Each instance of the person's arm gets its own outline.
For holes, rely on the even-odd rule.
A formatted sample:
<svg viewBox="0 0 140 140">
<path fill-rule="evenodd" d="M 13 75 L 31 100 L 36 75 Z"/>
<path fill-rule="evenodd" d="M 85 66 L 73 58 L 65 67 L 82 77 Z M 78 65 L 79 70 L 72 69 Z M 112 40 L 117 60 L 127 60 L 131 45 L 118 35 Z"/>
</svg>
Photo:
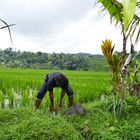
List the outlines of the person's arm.
<svg viewBox="0 0 140 140">
<path fill-rule="evenodd" d="M 62 106 L 62 100 L 65 94 L 65 90 L 62 89 L 60 98 L 58 106 L 60 109 Z"/>
<path fill-rule="evenodd" d="M 69 105 L 72 106 L 73 104 L 73 95 L 69 96 Z"/>
<path fill-rule="evenodd" d="M 72 88 L 69 87 L 65 90 L 68 96 L 69 104 L 71 107 L 73 104 L 73 92 Z"/>
<path fill-rule="evenodd" d="M 51 101 L 50 112 L 53 112 L 54 110 L 54 100 L 53 96 L 53 92 L 52 90 L 49 94 L 50 100 Z"/>
</svg>

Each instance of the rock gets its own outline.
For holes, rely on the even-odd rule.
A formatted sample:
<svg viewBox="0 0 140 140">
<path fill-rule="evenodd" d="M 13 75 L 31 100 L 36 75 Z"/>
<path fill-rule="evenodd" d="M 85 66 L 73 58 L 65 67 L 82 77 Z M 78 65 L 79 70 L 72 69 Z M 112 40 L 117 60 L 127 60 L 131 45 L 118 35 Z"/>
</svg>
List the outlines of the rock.
<svg viewBox="0 0 140 140">
<path fill-rule="evenodd" d="M 83 115 L 85 113 L 85 109 L 79 104 L 75 104 L 77 105 L 74 105 L 70 107 L 66 110 L 64 114 L 67 115 Z"/>
</svg>

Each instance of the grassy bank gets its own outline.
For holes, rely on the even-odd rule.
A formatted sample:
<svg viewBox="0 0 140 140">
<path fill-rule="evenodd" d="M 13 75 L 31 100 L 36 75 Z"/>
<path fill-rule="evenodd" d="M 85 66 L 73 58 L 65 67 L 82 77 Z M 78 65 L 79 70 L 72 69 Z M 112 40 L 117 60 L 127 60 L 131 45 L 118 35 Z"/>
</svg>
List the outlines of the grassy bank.
<svg viewBox="0 0 140 140">
<path fill-rule="evenodd" d="M 140 111 L 140 107 L 139 100 L 135 100 L 131 99 L 127 100 L 127 107 L 126 107 L 123 115 L 117 116 L 119 115 L 114 116 L 114 113 L 110 112 L 108 108 L 110 100 L 107 99 L 105 100 L 94 103 L 87 103 L 82 105 L 86 108 L 86 114 L 83 116 L 64 116 L 62 110 L 56 115 L 54 115 L 45 110 L 39 109 L 37 112 L 33 113 L 28 109 L 16 109 L 4 110 L 0 110 L 0 140 L 17 139 L 23 139 L 44 140 L 42 139 L 49 140 L 89 140 L 94 140 L 92 139 L 99 140 L 140 140 L 140 114 L 139 116 Z"/>
</svg>

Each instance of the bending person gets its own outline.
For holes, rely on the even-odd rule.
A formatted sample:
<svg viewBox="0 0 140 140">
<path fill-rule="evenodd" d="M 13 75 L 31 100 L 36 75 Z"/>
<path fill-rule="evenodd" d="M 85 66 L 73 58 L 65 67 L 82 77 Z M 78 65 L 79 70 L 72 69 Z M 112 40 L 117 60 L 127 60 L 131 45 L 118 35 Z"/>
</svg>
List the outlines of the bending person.
<svg viewBox="0 0 140 140">
<path fill-rule="evenodd" d="M 40 105 L 43 98 L 47 91 L 49 91 L 49 95 L 51 103 L 50 110 L 51 112 L 54 111 L 54 101 L 53 92 L 53 88 L 58 87 L 60 87 L 62 89 L 59 102 L 58 107 L 62 107 L 62 100 L 66 92 L 67 94 L 69 99 L 69 103 L 71 107 L 73 104 L 73 92 L 71 88 L 69 86 L 68 80 L 66 76 L 59 72 L 54 72 L 50 74 L 48 74 L 46 75 L 45 80 L 43 84 L 40 88 L 38 93 L 36 97 L 35 105 L 34 106 L 34 110 L 32 111 L 36 111 L 36 110 Z"/>
</svg>

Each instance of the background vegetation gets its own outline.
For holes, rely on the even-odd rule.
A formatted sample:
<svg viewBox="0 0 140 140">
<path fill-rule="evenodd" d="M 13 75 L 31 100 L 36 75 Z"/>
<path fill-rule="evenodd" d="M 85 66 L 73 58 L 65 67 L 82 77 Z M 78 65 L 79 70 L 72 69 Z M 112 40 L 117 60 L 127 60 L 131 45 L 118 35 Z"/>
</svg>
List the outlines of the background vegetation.
<svg viewBox="0 0 140 140">
<path fill-rule="evenodd" d="M 36 68 L 43 69 L 68 70 L 85 70 L 104 71 L 108 71 L 108 66 L 103 56 L 104 55 L 94 55 L 83 53 L 73 54 L 55 53 L 50 54 L 46 53 L 38 52 L 37 53 L 29 52 L 24 51 L 24 52 L 19 51 L 15 51 L 11 48 L 8 48 L 4 50 L 0 50 L 0 66 L 3 67 L 23 68 Z"/>
</svg>

